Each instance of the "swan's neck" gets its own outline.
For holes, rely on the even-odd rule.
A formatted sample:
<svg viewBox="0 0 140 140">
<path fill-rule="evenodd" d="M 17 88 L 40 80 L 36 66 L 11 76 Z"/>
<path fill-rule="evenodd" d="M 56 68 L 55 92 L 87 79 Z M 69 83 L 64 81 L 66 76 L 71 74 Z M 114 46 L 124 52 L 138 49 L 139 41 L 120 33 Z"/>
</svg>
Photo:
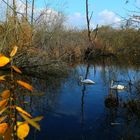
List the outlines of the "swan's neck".
<svg viewBox="0 0 140 140">
<path fill-rule="evenodd" d="M 111 80 L 111 88 L 113 85 L 113 80 Z"/>
<path fill-rule="evenodd" d="M 83 77 L 81 75 L 80 77 L 80 81 L 82 82 L 83 81 Z"/>
</svg>

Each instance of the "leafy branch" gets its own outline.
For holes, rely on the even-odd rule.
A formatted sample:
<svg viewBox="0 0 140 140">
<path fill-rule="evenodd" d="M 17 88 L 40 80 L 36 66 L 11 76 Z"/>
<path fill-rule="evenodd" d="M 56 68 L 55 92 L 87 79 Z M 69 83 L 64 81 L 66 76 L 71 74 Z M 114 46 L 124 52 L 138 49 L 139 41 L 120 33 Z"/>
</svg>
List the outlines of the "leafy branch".
<svg viewBox="0 0 140 140">
<path fill-rule="evenodd" d="M 30 129 L 30 125 L 34 127 L 39 130 L 40 130 L 40 126 L 38 123 L 38 121 L 42 120 L 43 117 L 41 116 L 34 118 L 27 112 L 18 105 L 18 100 L 17 95 L 15 91 L 18 87 L 19 86 L 20 86 L 26 89 L 31 92 L 33 91 L 33 87 L 29 84 L 26 82 L 19 79 L 15 79 L 14 72 L 19 73 L 17 74 L 22 74 L 22 71 L 17 67 L 13 65 L 13 59 L 17 52 L 18 48 L 17 46 L 14 46 L 13 49 L 8 57 L 2 54 L 0 54 L 0 67 L 3 67 L 7 65 L 8 64 L 10 64 L 10 71 L 11 69 L 10 75 L 1 75 L 0 78 L 0 82 L 5 83 L 6 83 L 6 81 L 10 83 L 9 89 L 4 90 L 0 95 L 1 98 L 0 103 L 0 116 L 1 114 L 0 121 L 0 134 L 3 138 L 4 139 L 9 140 L 13 139 L 15 140 L 20 139 L 22 140 L 28 136 Z M 24 121 L 19 121 L 19 118 L 22 117 Z"/>
</svg>

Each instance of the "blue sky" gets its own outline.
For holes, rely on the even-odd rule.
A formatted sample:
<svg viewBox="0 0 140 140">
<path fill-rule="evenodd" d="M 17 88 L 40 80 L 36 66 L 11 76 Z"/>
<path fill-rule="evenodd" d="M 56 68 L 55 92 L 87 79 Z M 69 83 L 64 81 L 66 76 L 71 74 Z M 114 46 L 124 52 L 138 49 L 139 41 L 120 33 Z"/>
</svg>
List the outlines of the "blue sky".
<svg viewBox="0 0 140 140">
<path fill-rule="evenodd" d="M 121 19 L 122 20 L 120 16 L 125 17 L 127 17 L 130 13 L 129 14 L 128 10 L 134 10 L 136 5 L 137 6 L 140 7 L 140 0 L 129 0 L 129 4 L 125 4 L 125 0 L 89 0 L 89 10 L 90 12 L 93 11 L 93 17 L 91 22 L 91 26 L 94 28 L 97 24 L 102 25 L 109 25 L 113 23 L 120 23 Z M 44 5 L 44 1 L 48 4 L 48 6 L 55 10 L 60 10 L 64 12 L 67 18 L 66 25 L 69 26 L 74 27 L 83 28 L 86 26 L 85 13 L 85 0 L 45 0 L 37 0 L 36 3 L 36 7 L 43 8 L 45 4 Z"/>
</svg>

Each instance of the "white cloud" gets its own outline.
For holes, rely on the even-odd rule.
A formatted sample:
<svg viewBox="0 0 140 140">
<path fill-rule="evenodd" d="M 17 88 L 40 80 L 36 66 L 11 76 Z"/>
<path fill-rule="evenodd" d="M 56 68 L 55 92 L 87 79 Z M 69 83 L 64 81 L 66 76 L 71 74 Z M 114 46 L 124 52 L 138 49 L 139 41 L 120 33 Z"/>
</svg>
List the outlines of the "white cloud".
<svg viewBox="0 0 140 140">
<path fill-rule="evenodd" d="M 6 16 L 7 9 L 7 5 L 4 1 L 0 0 L 0 12 L 1 20 L 5 20 Z M 19 12 L 18 14 L 19 15 L 19 13 L 22 13 L 20 14 L 21 17 L 21 15 L 22 14 L 25 12 L 25 3 L 24 5 L 21 1 L 17 1 L 16 4 L 16 11 Z M 11 8 L 13 4 L 12 5 L 12 1 L 9 1 L 8 3 L 9 7 L 8 5 L 9 14 L 11 15 L 13 12 Z"/>
<path fill-rule="evenodd" d="M 60 18 L 60 14 L 59 12 L 54 10 L 54 9 L 48 7 L 46 8 L 41 8 L 35 7 L 34 10 L 34 18 L 35 20 L 39 18 L 40 21 L 40 17 L 42 21 L 43 18 L 47 20 L 47 21 L 51 21 L 57 18 L 57 21 L 59 16 Z M 25 13 L 25 8 L 26 6 L 24 2 L 22 1 L 17 1 L 16 4 L 16 10 L 18 14 L 19 17 L 22 17 Z M 6 3 L 5 3 L 1 0 L 0 1 L 0 17 L 2 17 L 1 20 L 5 20 L 6 13 L 6 9 L 7 7 Z M 30 2 L 29 4 L 28 2 L 28 16 L 30 20 L 31 17 L 32 7 Z M 12 5 L 12 1 L 9 1 L 9 5 L 11 6 Z M 11 11 L 11 15 L 13 11 L 12 11 L 13 10 L 9 8 L 10 12 Z M 3 16 L 4 14 L 5 16 Z"/>
<path fill-rule="evenodd" d="M 81 13 L 77 12 L 73 13 L 75 14 L 68 15 L 67 20 L 65 25 L 68 27 L 73 27 L 82 28 L 83 25 L 84 27 L 85 23 L 85 18 Z"/>
<path fill-rule="evenodd" d="M 59 21 L 62 21 L 62 14 L 59 12 L 53 9 L 48 7 L 46 8 L 41 8 L 35 7 L 34 10 L 34 19 L 36 22 L 37 23 L 41 22 L 41 21 L 46 23 L 49 24 L 54 24 Z M 25 13 L 25 4 L 20 2 L 16 5 L 18 5 L 17 7 L 17 11 L 23 14 Z M 31 4 L 29 4 L 28 7 L 28 15 L 29 19 L 31 18 L 31 14 L 32 10 Z"/>
<path fill-rule="evenodd" d="M 121 20 L 115 13 L 106 9 L 102 11 L 98 14 L 97 19 L 97 23 L 98 21 L 99 25 L 108 25 L 112 24 L 116 25 L 114 24 L 119 24 L 119 23 Z"/>
<path fill-rule="evenodd" d="M 121 19 L 113 12 L 106 9 L 100 12 L 96 15 L 93 15 L 93 20 L 92 18 L 90 25 L 91 23 L 91 28 L 95 28 L 97 24 L 101 26 L 102 25 L 110 25 L 116 27 L 118 27 L 120 25 Z M 66 26 L 71 27 L 82 28 L 86 28 L 86 19 L 85 15 L 84 15 L 79 12 L 75 12 L 74 14 L 68 16 L 68 20 L 67 21 Z"/>
<path fill-rule="evenodd" d="M 75 27 L 79 29 L 84 28 L 86 28 L 86 18 L 84 14 L 83 16 L 80 12 L 76 12 L 73 14 L 68 16 L 67 19 L 66 24 L 65 25 L 70 28 L 71 27 Z M 91 21 L 91 28 L 94 28 L 95 26 Z"/>
</svg>

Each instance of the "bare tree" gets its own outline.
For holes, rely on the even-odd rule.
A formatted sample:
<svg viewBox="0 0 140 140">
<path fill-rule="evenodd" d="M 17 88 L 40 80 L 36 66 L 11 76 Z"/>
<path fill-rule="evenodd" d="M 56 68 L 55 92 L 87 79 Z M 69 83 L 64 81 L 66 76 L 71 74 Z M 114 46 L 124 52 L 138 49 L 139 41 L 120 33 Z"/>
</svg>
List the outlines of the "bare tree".
<svg viewBox="0 0 140 140">
<path fill-rule="evenodd" d="M 6 23 L 8 21 L 9 13 L 9 5 L 8 7 L 9 3 L 9 0 L 7 0 L 7 4 L 6 15 Z"/>
<path fill-rule="evenodd" d="M 90 24 L 90 22 L 92 15 L 91 16 L 89 19 L 89 15 L 88 4 L 88 0 L 86 0 L 86 17 L 87 23 L 88 35 L 88 39 L 90 44 L 92 42 L 91 37 Z"/>
<path fill-rule="evenodd" d="M 93 11 L 89 17 L 89 11 L 88 0 L 86 0 L 86 14 L 87 26 L 88 38 L 89 44 L 85 52 L 85 58 L 83 58 L 88 60 L 93 53 L 94 51 L 94 47 L 95 45 L 93 41 L 92 40 L 91 36 L 90 23 L 92 17 Z"/>
<path fill-rule="evenodd" d="M 32 7 L 31 20 L 31 25 L 33 26 L 34 13 L 34 0 L 32 0 Z"/>
<path fill-rule="evenodd" d="M 17 1 L 13 0 L 13 15 L 15 24 L 16 26 L 16 14 L 17 16 L 16 9 L 16 2 Z"/>
<path fill-rule="evenodd" d="M 27 20 L 28 12 L 28 1 L 26 0 L 25 13 L 26 20 Z"/>
</svg>

